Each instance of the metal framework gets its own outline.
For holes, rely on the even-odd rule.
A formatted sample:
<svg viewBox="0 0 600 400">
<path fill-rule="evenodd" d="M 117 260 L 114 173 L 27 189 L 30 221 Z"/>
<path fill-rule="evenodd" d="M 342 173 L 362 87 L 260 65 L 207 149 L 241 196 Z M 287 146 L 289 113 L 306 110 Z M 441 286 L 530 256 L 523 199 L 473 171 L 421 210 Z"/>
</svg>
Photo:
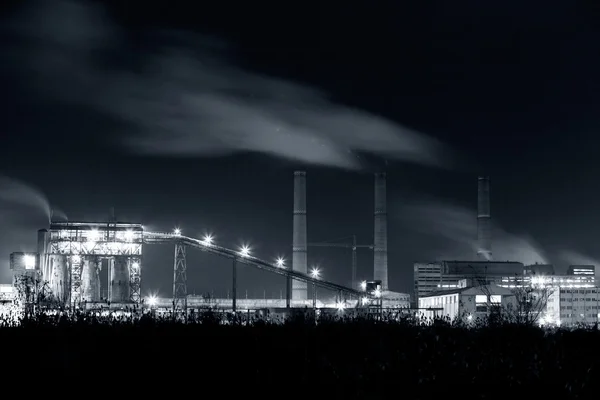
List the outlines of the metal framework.
<svg viewBox="0 0 600 400">
<path fill-rule="evenodd" d="M 130 300 L 135 304 L 140 304 L 141 300 L 141 257 L 132 257 L 129 261 L 129 273 L 130 295 Z"/>
<path fill-rule="evenodd" d="M 237 263 L 247 265 L 286 277 L 291 282 L 292 279 L 315 284 L 316 286 L 336 291 L 341 291 L 350 295 L 362 297 L 365 295 L 364 291 L 351 288 L 329 281 L 322 279 L 313 277 L 308 274 L 280 267 L 273 263 L 265 261 L 253 256 L 241 254 L 239 250 L 234 250 L 222 247 L 199 239 L 183 236 L 179 234 L 159 232 L 150 232 L 144 231 L 144 243 L 178 243 L 188 246 L 198 248 L 199 250 L 207 252 L 232 259 L 237 259 Z M 290 293 L 292 289 L 288 287 Z"/>
<path fill-rule="evenodd" d="M 173 287 L 173 309 L 174 313 L 179 310 L 185 313 L 187 312 L 187 273 L 185 245 L 180 241 L 175 242 L 174 272 Z"/>
<path fill-rule="evenodd" d="M 73 307 L 78 305 L 82 300 L 82 261 L 80 255 L 72 255 L 69 260 L 70 282 L 70 302 Z"/>
<path fill-rule="evenodd" d="M 56 222 L 51 224 L 47 244 L 47 255 L 62 255 L 67 257 L 67 268 L 65 302 L 75 307 L 82 301 L 82 280 L 83 258 L 87 256 L 95 256 L 99 259 L 112 259 L 123 256 L 127 257 L 129 281 L 129 301 L 135 304 L 139 304 L 141 300 L 141 266 L 143 242 L 143 229 L 142 225 L 115 222 L 103 223 L 69 222 Z M 108 292 L 111 299 L 112 288 L 109 283 Z M 57 271 L 47 271 L 51 275 L 55 275 Z"/>
<path fill-rule="evenodd" d="M 328 281 L 313 277 L 308 274 L 281 267 L 236 250 L 224 248 L 205 241 L 172 233 L 146 232 L 140 224 L 110 223 L 53 223 L 50 227 L 43 256 L 61 255 L 66 263 L 65 270 L 67 274 L 64 278 L 65 285 L 64 298 L 65 303 L 76 307 L 83 299 L 84 261 L 91 256 L 98 260 L 108 259 L 109 273 L 116 258 L 126 258 L 127 274 L 129 281 L 129 301 L 135 304 L 141 303 L 141 289 L 142 249 L 144 244 L 159 243 L 175 243 L 173 294 L 173 310 L 187 312 L 187 285 L 186 246 L 194 247 L 204 251 L 234 260 L 234 288 L 237 282 L 235 271 L 238 263 L 247 265 L 286 277 L 286 306 L 291 307 L 291 284 L 294 279 L 335 291 L 340 291 L 355 296 L 363 296 L 364 292 Z M 350 247 L 355 251 L 357 247 L 372 247 L 370 246 L 355 246 L 355 238 L 351 246 L 343 243 L 329 244 L 335 247 Z M 59 279 L 57 267 L 47 269 L 48 275 Z M 112 285 L 108 285 L 109 298 L 112 299 Z"/>
</svg>

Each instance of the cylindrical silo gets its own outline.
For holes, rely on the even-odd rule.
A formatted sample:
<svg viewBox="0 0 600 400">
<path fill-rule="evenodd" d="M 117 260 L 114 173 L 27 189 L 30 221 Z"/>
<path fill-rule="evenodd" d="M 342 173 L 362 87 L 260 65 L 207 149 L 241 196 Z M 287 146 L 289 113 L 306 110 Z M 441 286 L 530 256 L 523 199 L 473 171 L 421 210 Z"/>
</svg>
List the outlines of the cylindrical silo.
<svg viewBox="0 0 600 400">
<path fill-rule="evenodd" d="M 67 259 L 66 255 L 53 254 L 49 256 L 49 267 L 48 267 L 50 278 L 50 286 L 56 300 L 62 303 L 66 303 L 68 299 L 67 297 L 69 284 L 68 286 Z"/>
<path fill-rule="evenodd" d="M 49 233 L 47 229 L 39 229 L 38 232 L 38 239 L 37 244 L 39 259 L 39 272 L 41 275 L 43 281 L 50 282 L 50 276 L 51 272 L 49 266 L 49 262 L 47 254 L 47 250 L 49 239 Z"/>
<path fill-rule="evenodd" d="M 307 222 L 306 199 L 306 172 L 302 171 L 294 171 L 294 193 L 293 216 L 293 243 L 292 270 L 306 274 L 307 272 Z M 292 300 L 298 301 L 307 299 L 307 286 L 305 282 L 293 280 L 292 285 Z"/>
<path fill-rule="evenodd" d="M 478 203 L 477 226 L 477 256 L 483 260 L 491 260 L 492 258 L 491 217 L 490 208 L 490 181 L 489 177 L 478 177 Z"/>
<path fill-rule="evenodd" d="M 116 303 L 126 303 L 130 301 L 130 282 L 128 263 L 128 256 L 115 256 L 110 260 L 112 264 L 111 273 L 111 302 Z"/>
<path fill-rule="evenodd" d="M 83 258 L 82 271 L 82 280 L 81 285 L 82 301 L 91 302 L 96 302 L 100 300 L 100 280 L 99 275 L 100 261 L 97 256 L 87 256 Z"/>
<path fill-rule="evenodd" d="M 388 290 L 388 275 L 387 232 L 387 214 L 386 173 L 375 173 L 375 180 L 374 203 L 374 280 L 381 280 L 382 290 Z"/>
</svg>

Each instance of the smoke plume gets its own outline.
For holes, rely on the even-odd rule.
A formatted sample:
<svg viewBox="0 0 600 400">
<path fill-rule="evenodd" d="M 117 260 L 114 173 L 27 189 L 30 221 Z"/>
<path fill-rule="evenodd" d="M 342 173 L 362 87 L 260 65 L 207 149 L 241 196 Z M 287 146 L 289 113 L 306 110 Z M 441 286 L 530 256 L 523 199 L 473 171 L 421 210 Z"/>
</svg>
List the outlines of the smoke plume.
<svg viewBox="0 0 600 400">
<path fill-rule="evenodd" d="M 337 104 L 320 91 L 303 85 L 248 71 L 237 66 L 227 47 L 188 32 L 136 32 L 144 43 L 144 51 L 132 48 L 131 38 L 100 9 L 82 2 L 57 0 L 52 2 L 43 1 L 22 13 L 6 26 L 23 43 L 18 52 L 5 52 L 5 62 L 19 63 L 18 68 L 28 68 L 36 88 L 52 100 L 90 108 L 123 125 L 117 143 L 132 153 L 178 157 L 213 156 L 244 152 L 261 153 L 307 163 L 353 169 L 361 166 L 361 154 L 370 154 L 418 164 L 442 166 L 448 153 L 437 141 L 378 116 Z"/>
<path fill-rule="evenodd" d="M 0 203 L 4 212 L 14 209 L 15 206 L 23 206 L 30 211 L 32 210 L 40 213 L 45 216 L 47 221 L 50 219 L 51 213 L 50 203 L 44 194 L 39 190 L 25 183 L 15 179 L 4 176 L 0 176 Z"/>
<path fill-rule="evenodd" d="M 39 190 L 19 180 L 0 175 L 0 224 L 2 228 L 0 232 L 0 282 L 10 282 L 9 254 L 14 251 L 36 251 L 36 237 L 35 233 L 39 227 L 47 225 L 51 213 L 49 203 L 45 195 Z"/>
<path fill-rule="evenodd" d="M 477 228 L 476 211 L 440 202 L 424 200 L 404 205 L 397 214 L 405 229 L 422 236 L 425 241 L 430 244 L 428 251 L 431 258 L 436 260 L 451 259 L 475 260 L 477 251 Z M 498 226 L 494 224 L 492 236 L 492 256 L 495 261 L 517 261 L 525 264 L 546 263 L 546 258 L 536 243 L 529 237 L 525 235 L 515 235 L 504 230 Z"/>
</svg>

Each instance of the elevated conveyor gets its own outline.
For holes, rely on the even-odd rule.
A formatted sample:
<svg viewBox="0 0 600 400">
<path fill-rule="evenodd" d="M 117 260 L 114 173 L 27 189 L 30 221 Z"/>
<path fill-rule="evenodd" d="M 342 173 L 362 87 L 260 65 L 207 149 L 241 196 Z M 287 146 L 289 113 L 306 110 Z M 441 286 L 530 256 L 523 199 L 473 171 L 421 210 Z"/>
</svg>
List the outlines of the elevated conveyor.
<svg viewBox="0 0 600 400">
<path fill-rule="evenodd" d="M 237 263 L 244 264 L 263 270 L 280 275 L 313 284 L 318 287 L 327 289 L 359 297 L 365 296 L 364 292 L 334 283 L 326 280 L 315 278 L 307 274 L 302 273 L 286 268 L 279 267 L 274 264 L 250 255 L 242 255 L 239 251 L 219 246 L 202 240 L 173 233 L 155 232 L 150 232 L 144 231 L 143 236 L 144 243 L 152 244 L 163 243 L 180 243 L 186 246 L 194 247 L 202 251 L 218 255 L 218 256 L 235 259 Z"/>
</svg>

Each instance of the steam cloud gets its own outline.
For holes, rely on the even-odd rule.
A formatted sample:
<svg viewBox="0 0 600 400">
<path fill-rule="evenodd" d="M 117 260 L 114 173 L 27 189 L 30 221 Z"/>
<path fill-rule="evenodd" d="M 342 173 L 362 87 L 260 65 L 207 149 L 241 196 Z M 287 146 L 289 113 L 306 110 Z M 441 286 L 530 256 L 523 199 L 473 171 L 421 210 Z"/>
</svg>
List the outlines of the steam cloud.
<svg viewBox="0 0 600 400">
<path fill-rule="evenodd" d="M 476 212 L 469 209 L 433 201 L 420 201 L 403 207 L 399 215 L 405 226 L 428 238 L 433 243 L 441 242 L 441 248 L 431 249 L 431 251 L 442 251 L 444 254 L 436 254 L 436 259 L 475 259 L 477 251 L 477 233 Z M 517 261 L 525 264 L 546 263 L 546 257 L 532 239 L 526 236 L 518 236 L 505 231 L 497 226 L 493 226 L 492 249 L 493 259 L 497 261 Z"/>
<path fill-rule="evenodd" d="M 9 206 L 24 206 L 30 209 L 32 208 L 37 211 L 42 213 L 49 220 L 51 216 L 51 210 L 49 201 L 41 191 L 33 187 L 18 180 L 4 176 L 0 176 L 0 204 L 2 204 L 2 210 L 6 212 L 12 208 Z"/>
<path fill-rule="evenodd" d="M 449 154 L 437 141 L 376 116 L 336 104 L 319 91 L 300 85 L 246 71 L 233 65 L 224 46 L 184 32 L 154 32 L 151 41 L 156 47 L 138 62 L 135 73 L 130 67 L 116 61 L 123 54 L 131 54 L 133 50 L 126 48 L 129 38 L 98 8 L 75 1 L 43 1 L 23 13 L 8 26 L 11 31 L 27 43 L 27 51 L 19 61 L 28 66 L 37 77 L 36 85 L 55 100 L 89 107 L 125 124 L 125 137 L 119 143 L 133 153 L 170 156 L 215 156 L 243 152 L 257 152 L 313 164 L 349 168 L 361 167 L 360 153 L 373 154 L 387 158 L 428 165 L 445 165 L 443 154 Z"/>
<path fill-rule="evenodd" d="M 31 232 L 36 232 L 39 227 L 47 224 L 51 213 L 49 203 L 45 195 L 39 190 L 21 181 L 4 176 L 0 176 L 0 223 L 2 227 L 0 231 L 0 282 L 6 282 L 10 280 L 9 256 L 12 251 L 36 251 L 36 236 Z"/>
</svg>

